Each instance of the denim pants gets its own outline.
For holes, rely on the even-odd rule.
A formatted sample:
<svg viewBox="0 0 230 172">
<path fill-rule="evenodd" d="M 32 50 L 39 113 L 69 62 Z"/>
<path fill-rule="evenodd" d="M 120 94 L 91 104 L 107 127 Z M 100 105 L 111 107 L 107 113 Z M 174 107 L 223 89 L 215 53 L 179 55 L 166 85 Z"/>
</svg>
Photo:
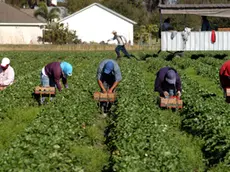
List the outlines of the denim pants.
<svg viewBox="0 0 230 172">
<path fill-rule="evenodd" d="M 170 89 L 168 90 L 169 96 L 165 98 L 169 98 L 171 96 L 175 96 L 176 94 L 176 90 Z"/>
<path fill-rule="evenodd" d="M 54 80 L 45 75 L 42 74 L 42 71 L 40 75 L 41 85 L 44 87 L 49 87 L 47 86 L 54 87 L 55 87 L 55 83 Z"/>
<path fill-rule="evenodd" d="M 115 51 L 117 55 L 117 57 L 120 57 L 120 51 L 122 51 L 125 55 L 126 56 L 130 58 L 130 55 L 127 51 L 124 45 L 118 45 L 115 50 Z"/>
<path fill-rule="evenodd" d="M 41 85 L 44 87 L 50 87 L 48 86 L 53 87 L 55 87 L 55 83 L 53 79 L 51 79 L 47 76 L 42 74 L 42 71 L 40 75 Z M 40 103 L 43 104 L 45 101 L 46 97 L 41 97 L 40 99 Z M 50 97 L 50 102 L 52 99 L 52 97 Z"/>
<path fill-rule="evenodd" d="M 103 85 L 106 90 L 108 91 L 113 85 L 115 81 L 115 79 L 116 78 L 112 77 L 108 79 L 103 81 Z M 104 107 L 104 111 L 105 113 L 109 111 L 112 105 L 111 103 L 101 102 L 100 103 L 100 107 L 104 106 L 102 107 Z M 115 90 L 112 91 L 115 92 Z M 101 91 L 102 93 L 102 90 Z"/>
</svg>

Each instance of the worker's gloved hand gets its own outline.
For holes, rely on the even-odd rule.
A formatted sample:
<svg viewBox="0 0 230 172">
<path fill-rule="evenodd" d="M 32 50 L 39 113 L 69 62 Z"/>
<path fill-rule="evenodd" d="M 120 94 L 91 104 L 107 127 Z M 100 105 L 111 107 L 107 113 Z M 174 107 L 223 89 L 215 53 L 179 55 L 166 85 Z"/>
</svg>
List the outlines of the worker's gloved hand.
<svg viewBox="0 0 230 172">
<path fill-rule="evenodd" d="M 69 88 L 67 83 L 66 85 L 65 83 L 65 88 Z"/>
<path fill-rule="evenodd" d="M 163 93 L 166 98 L 170 97 L 169 96 L 169 93 L 166 91 L 163 92 Z"/>
<path fill-rule="evenodd" d="M 177 91 L 177 96 L 180 97 L 181 97 L 181 92 L 179 91 Z"/>
</svg>

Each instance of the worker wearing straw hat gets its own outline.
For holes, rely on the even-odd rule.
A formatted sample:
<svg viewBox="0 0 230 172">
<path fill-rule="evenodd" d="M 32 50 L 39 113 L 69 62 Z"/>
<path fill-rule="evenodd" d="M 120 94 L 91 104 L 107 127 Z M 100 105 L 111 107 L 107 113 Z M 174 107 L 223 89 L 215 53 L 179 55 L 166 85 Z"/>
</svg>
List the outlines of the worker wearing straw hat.
<svg viewBox="0 0 230 172">
<path fill-rule="evenodd" d="M 115 49 L 115 51 L 117 55 L 117 59 L 119 59 L 121 57 L 120 52 L 121 51 L 123 52 L 126 57 L 130 58 L 132 55 L 128 53 L 126 49 L 125 44 L 127 44 L 127 41 L 125 37 L 121 35 L 118 35 L 116 31 L 114 31 L 116 30 L 112 31 L 112 33 L 114 36 L 114 37 L 108 40 L 107 43 L 110 41 L 117 40 L 118 44 Z"/>
</svg>

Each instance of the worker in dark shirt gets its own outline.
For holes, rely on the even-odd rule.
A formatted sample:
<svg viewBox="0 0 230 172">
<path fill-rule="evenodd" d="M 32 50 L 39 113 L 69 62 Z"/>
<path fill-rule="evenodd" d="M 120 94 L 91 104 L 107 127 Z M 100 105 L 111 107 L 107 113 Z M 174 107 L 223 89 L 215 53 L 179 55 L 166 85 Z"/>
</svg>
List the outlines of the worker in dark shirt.
<svg viewBox="0 0 230 172">
<path fill-rule="evenodd" d="M 202 16 L 202 22 L 201 31 L 211 31 L 211 27 L 209 21 L 206 16 Z"/>
<path fill-rule="evenodd" d="M 66 89 L 67 87 L 68 89 L 67 78 L 67 77 L 72 75 L 72 65 L 66 62 L 53 62 L 48 64 L 44 67 L 43 68 L 41 72 L 41 85 L 44 87 L 51 86 L 49 87 L 54 87 L 56 86 L 60 92 L 62 89 L 62 85 L 61 87 L 60 81 L 62 78 L 62 82 Z"/>
<path fill-rule="evenodd" d="M 170 67 L 163 67 L 157 72 L 156 77 L 155 83 L 155 87 L 154 91 L 159 92 L 160 96 L 168 98 L 170 96 L 176 96 L 176 95 L 180 97 L 181 95 L 182 90 L 181 85 L 181 81 L 179 76 L 176 70 Z"/>
</svg>

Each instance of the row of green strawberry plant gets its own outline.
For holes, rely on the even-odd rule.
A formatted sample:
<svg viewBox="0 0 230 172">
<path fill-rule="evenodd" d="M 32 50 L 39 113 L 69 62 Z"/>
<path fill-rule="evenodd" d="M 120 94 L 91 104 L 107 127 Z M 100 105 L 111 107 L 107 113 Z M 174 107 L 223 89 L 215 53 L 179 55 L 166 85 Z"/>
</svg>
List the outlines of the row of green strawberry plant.
<svg viewBox="0 0 230 172">
<path fill-rule="evenodd" d="M 18 171 L 22 170 L 33 171 L 101 171 L 108 161 L 108 155 L 106 148 L 103 144 L 104 138 L 103 128 L 99 128 L 104 124 L 99 120 L 97 120 L 98 113 L 96 104 L 92 99 L 92 93 L 97 87 L 95 76 L 96 71 L 96 67 L 99 63 L 99 59 L 85 58 L 83 53 L 76 58 L 69 54 L 69 58 L 67 60 L 72 63 L 75 70 L 71 79 L 69 79 L 69 90 L 63 90 L 62 93 L 57 95 L 54 101 L 44 107 L 41 112 L 33 122 L 26 128 L 25 132 L 18 136 L 5 151 L 0 151 L 0 166 L 3 171 Z M 7 90 L 20 95 L 19 99 L 23 100 L 23 92 L 19 93 L 15 93 L 13 87 Z M 41 61 L 44 63 L 49 60 L 42 58 L 37 61 L 32 62 L 32 64 Z M 39 81 L 39 77 L 34 78 L 33 85 Z M 34 70 L 39 70 L 40 67 L 32 65 Z M 26 96 L 25 101 L 32 101 L 30 99 Z M 12 101 L 12 97 L 8 98 Z M 28 94 L 29 90 L 25 93 Z M 56 54 L 50 54 L 53 56 Z M 23 81 L 26 81 L 24 77 Z"/>
<path fill-rule="evenodd" d="M 183 87 L 183 98 L 185 105 L 182 113 L 183 119 L 182 127 L 187 131 L 195 135 L 201 136 L 205 142 L 203 150 L 208 161 L 208 165 L 212 166 L 224 160 L 230 146 L 229 142 L 230 140 L 228 129 L 229 123 L 229 115 L 230 109 L 224 100 L 223 96 L 217 95 L 216 96 L 216 92 L 220 91 L 218 87 L 214 90 L 209 91 L 210 84 L 203 85 L 205 84 L 200 85 L 199 80 L 195 80 L 190 76 L 186 75 L 183 68 L 180 72 L 185 75 L 182 75 Z M 180 64 L 186 61 L 186 63 L 191 63 L 191 58 L 186 58 L 184 59 L 178 59 L 178 63 L 175 59 L 174 64 L 181 66 Z M 198 62 L 192 66 L 197 70 L 196 68 L 208 68 L 208 66 L 213 67 L 210 65 L 202 64 L 202 62 Z M 214 77 L 215 73 L 210 74 L 203 72 L 203 74 L 207 77 L 208 75 Z M 210 80 L 214 82 L 214 80 L 209 78 L 205 78 Z"/>
<path fill-rule="evenodd" d="M 193 63 L 195 62 L 188 57 L 186 58 L 176 58 L 171 62 L 165 61 L 161 59 L 156 59 L 152 60 L 149 69 L 151 72 L 156 67 L 157 61 L 161 61 L 162 65 L 156 68 L 159 68 L 165 66 L 171 66 L 178 70 L 179 74 L 182 75 L 183 94 L 182 98 L 184 102 L 184 108 L 181 114 L 183 118 L 182 123 L 182 129 L 196 136 L 200 136 L 204 141 L 204 146 L 203 151 L 206 158 L 208 160 L 207 165 L 211 166 L 214 164 L 224 160 L 225 162 L 223 166 L 221 162 L 223 168 L 220 170 L 229 170 L 229 167 L 226 165 L 229 158 L 228 157 L 229 142 L 228 132 L 227 132 L 229 124 L 227 121 L 229 121 L 228 116 L 230 110 L 227 105 L 224 101 L 222 94 L 215 94 L 220 90 L 210 90 L 210 83 L 213 84 L 214 80 L 209 78 L 201 78 L 208 81 L 205 87 L 204 84 L 200 85 L 200 81 L 190 77 L 186 72 L 187 68 L 192 67 L 196 70 L 202 66 L 207 68 L 207 64 L 203 64 L 202 62 Z M 215 89 L 219 89 L 217 86 Z M 212 67 L 211 65 L 208 67 Z"/>
<path fill-rule="evenodd" d="M 219 70 L 220 66 L 218 65 L 216 65 L 216 66 L 204 63 L 202 61 L 198 60 L 194 60 L 189 57 L 184 57 L 186 58 L 176 58 L 172 60 L 173 64 L 175 64 L 182 69 L 186 69 L 190 67 L 191 69 L 191 67 L 195 69 L 197 74 L 208 78 L 211 80 L 215 81 L 216 85 L 217 84 L 219 83 Z"/>
<path fill-rule="evenodd" d="M 180 132 L 179 127 L 178 120 L 176 115 L 167 110 L 163 111 L 158 107 L 156 102 L 157 96 L 156 94 L 153 95 L 153 85 L 155 73 L 147 72 L 149 66 L 144 63 L 146 62 L 126 61 L 121 61 L 121 67 L 123 71 L 123 80 L 120 86 L 118 106 L 115 112 L 116 117 L 114 120 L 114 126 L 110 133 L 110 141 L 109 146 L 114 149 L 112 154 L 113 168 L 114 171 L 192 171 L 196 170 L 200 171 L 204 171 L 204 165 L 199 145 L 194 146 L 192 140 L 184 134 Z M 164 63 L 161 62 L 156 66 L 160 66 Z M 189 144 L 189 150 L 186 148 Z"/>
</svg>

